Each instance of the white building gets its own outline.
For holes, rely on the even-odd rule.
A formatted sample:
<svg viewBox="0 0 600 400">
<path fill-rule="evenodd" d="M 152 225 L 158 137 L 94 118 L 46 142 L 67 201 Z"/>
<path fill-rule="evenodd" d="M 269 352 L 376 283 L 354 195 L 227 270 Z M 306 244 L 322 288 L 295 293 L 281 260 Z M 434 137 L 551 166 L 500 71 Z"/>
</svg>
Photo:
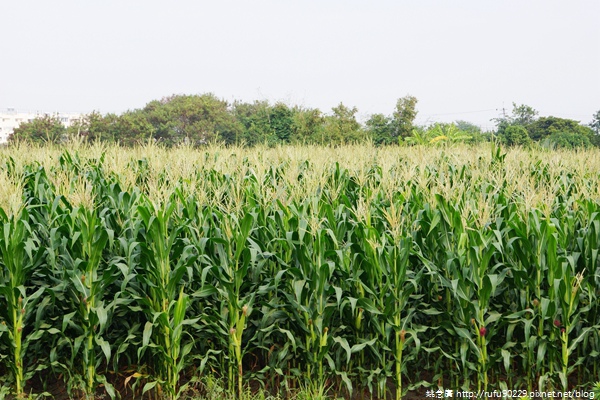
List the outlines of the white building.
<svg viewBox="0 0 600 400">
<path fill-rule="evenodd" d="M 7 143 L 9 135 L 12 135 L 14 129 L 18 127 L 22 123 L 31 122 L 33 119 L 47 115 L 58 117 L 65 127 L 68 127 L 80 119 L 85 115 L 74 113 L 48 112 L 35 111 L 37 112 L 18 111 L 12 108 L 9 108 L 4 110 L 0 110 L 0 144 Z"/>
</svg>

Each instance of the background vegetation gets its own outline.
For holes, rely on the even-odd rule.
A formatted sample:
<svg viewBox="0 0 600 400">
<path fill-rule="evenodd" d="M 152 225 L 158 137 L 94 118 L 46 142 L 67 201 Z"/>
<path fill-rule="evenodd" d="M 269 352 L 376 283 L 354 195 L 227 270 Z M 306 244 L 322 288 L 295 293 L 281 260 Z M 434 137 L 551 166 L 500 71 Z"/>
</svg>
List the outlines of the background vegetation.
<svg viewBox="0 0 600 400">
<path fill-rule="evenodd" d="M 600 263 L 600 164 L 597 150 L 553 151 L 517 148 L 505 152 L 494 146 L 411 147 L 359 145 L 339 147 L 283 146 L 246 148 L 179 146 L 171 149 L 154 145 L 126 148 L 98 143 L 91 146 L 71 143 L 69 152 L 50 146 L 17 145 L 0 150 L 0 225 L 0 393 L 56 392 L 65 386 L 73 396 L 135 396 L 175 398 L 186 393 L 208 396 L 238 396 L 258 390 L 288 396 L 300 391 L 310 397 L 394 398 L 427 388 L 475 389 L 589 389 L 599 376 L 600 338 Z M 202 125 L 190 119 L 179 127 Z"/>
<path fill-rule="evenodd" d="M 483 133 L 479 127 L 466 121 L 416 126 L 414 122 L 417 115 L 417 99 L 409 95 L 399 99 L 391 115 L 373 114 L 363 124 L 357 120 L 358 109 L 340 104 L 325 115 L 321 110 L 264 101 L 229 103 L 209 93 L 201 95 L 176 95 L 149 102 L 144 108 L 126 112 L 120 115 L 92 113 L 85 116 L 77 123 L 66 129 L 57 117 L 47 116 L 22 124 L 9 139 L 10 142 L 25 141 L 37 143 L 61 143 L 73 138 L 129 146 L 145 143 L 149 141 L 169 146 L 184 144 L 197 146 L 209 143 L 243 146 L 293 144 L 339 145 L 353 143 L 371 142 L 376 145 L 453 143 L 458 142 L 475 143 L 496 140 L 508 146 L 537 144 L 549 148 L 583 148 L 600 145 L 600 110 L 595 114 L 590 125 L 582 125 L 577 121 L 550 116 L 538 118 L 538 112 L 529 106 L 513 104 L 512 113 L 495 119 L 496 130 Z"/>
</svg>

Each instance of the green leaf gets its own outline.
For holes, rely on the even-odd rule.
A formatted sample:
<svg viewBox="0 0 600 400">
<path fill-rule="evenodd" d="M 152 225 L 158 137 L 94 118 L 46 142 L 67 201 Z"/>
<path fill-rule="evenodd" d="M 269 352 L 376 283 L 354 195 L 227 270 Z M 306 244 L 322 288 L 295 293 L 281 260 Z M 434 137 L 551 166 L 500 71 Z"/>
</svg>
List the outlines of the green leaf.
<svg viewBox="0 0 600 400">
<path fill-rule="evenodd" d="M 95 310 L 96 312 L 101 329 L 103 330 L 106 325 L 108 316 L 106 310 L 103 306 L 99 306 L 94 308 L 94 312 Z"/>
<path fill-rule="evenodd" d="M 378 310 L 374 303 L 369 299 L 364 297 L 358 299 L 357 303 L 360 308 L 362 308 L 369 313 L 376 315 L 382 314 L 380 310 Z"/>
<path fill-rule="evenodd" d="M 148 391 L 152 389 L 156 386 L 158 382 L 156 381 L 152 381 L 154 382 L 149 382 L 145 384 L 142 391 L 142 395 L 146 393 Z"/>
<path fill-rule="evenodd" d="M 96 336 L 95 339 L 96 344 L 100 346 L 106 358 L 107 362 L 111 361 L 110 360 L 111 354 L 111 349 L 109 343 L 105 341 L 102 337 Z"/>
<path fill-rule="evenodd" d="M 352 352 L 347 340 L 346 339 L 341 337 L 336 336 L 332 339 L 337 343 L 346 351 L 347 357 L 346 363 L 349 363 L 351 358 L 351 352 Z"/>
</svg>

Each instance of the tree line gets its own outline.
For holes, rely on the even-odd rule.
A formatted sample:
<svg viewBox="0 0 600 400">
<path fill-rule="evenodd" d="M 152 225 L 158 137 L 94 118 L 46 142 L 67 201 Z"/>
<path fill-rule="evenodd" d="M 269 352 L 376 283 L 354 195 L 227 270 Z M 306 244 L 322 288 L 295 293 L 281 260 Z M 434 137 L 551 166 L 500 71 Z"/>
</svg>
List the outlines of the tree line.
<svg viewBox="0 0 600 400">
<path fill-rule="evenodd" d="M 89 113 L 67 128 L 56 116 L 46 115 L 21 124 L 9 137 L 9 143 L 20 141 L 58 144 L 74 138 L 91 142 L 98 141 L 128 146 L 154 141 L 169 146 L 185 144 L 198 146 L 209 143 L 250 146 L 261 144 L 274 145 L 286 143 L 332 145 L 370 141 L 376 145 L 407 144 L 429 144 L 455 142 L 476 142 L 497 140 L 507 145 L 528 145 L 534 142 L 553 147 L 581 147 L 600 146 L 600 110 L 595 114 L 590 125 L 583 125 L 577 121 L 550 116 L 538 118 L 538 112 L 529 106 L 513 104 L 512 114 L 494 119 L 496 130 L 485 132 L 474 124 L 464 121 L 419 126 L 415 125 L 417 98 L 408 95 L 397 100 L 395 108 L 390 115 L 374 114 L 362 125 L 357 119 L 358 109 L 341 103 L 326 114 L 319 109 L 264 101 L 245 102 L 239 101 L 229 102 L 209 93 L 198 95 L 175 95 L 151 101 L 142 108 L 116 114 Z"/>
</svg>

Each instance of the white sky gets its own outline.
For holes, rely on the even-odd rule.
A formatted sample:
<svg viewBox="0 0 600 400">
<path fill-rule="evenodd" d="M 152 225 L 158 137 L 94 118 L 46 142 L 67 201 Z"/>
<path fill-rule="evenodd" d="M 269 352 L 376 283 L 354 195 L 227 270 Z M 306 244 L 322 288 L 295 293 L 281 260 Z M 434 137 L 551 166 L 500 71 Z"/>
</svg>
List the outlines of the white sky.
<svg viewBox="0 0 600 400">
<path fill-rule="evenodd" d="M 199 94 L 209 92 L 230 101 L 263 99 L 320 108 L 325 113 L 340 102 L 358 107 L 361 120 L 373 113 L 392 114 L 397 98 L 410 94 L 419 99 L 417 123 L 465 119 L 491 129 L 490 119 L 499 115 L 501 107 L 512 110 L 512 102 L 528 104 L 544 114 L 590 122 L 594 112 L 600 110 L 600 1 L 596 0 L 370 0 L 332 0 L 138 1 L 128 0 L 80 1 L 1 1 L 0 11 L 0 112 L 11 106 L 19 110 L 77 112 L 119 112 L 144 106 L 147 102 L 172 94 Z"/>
</svg>

